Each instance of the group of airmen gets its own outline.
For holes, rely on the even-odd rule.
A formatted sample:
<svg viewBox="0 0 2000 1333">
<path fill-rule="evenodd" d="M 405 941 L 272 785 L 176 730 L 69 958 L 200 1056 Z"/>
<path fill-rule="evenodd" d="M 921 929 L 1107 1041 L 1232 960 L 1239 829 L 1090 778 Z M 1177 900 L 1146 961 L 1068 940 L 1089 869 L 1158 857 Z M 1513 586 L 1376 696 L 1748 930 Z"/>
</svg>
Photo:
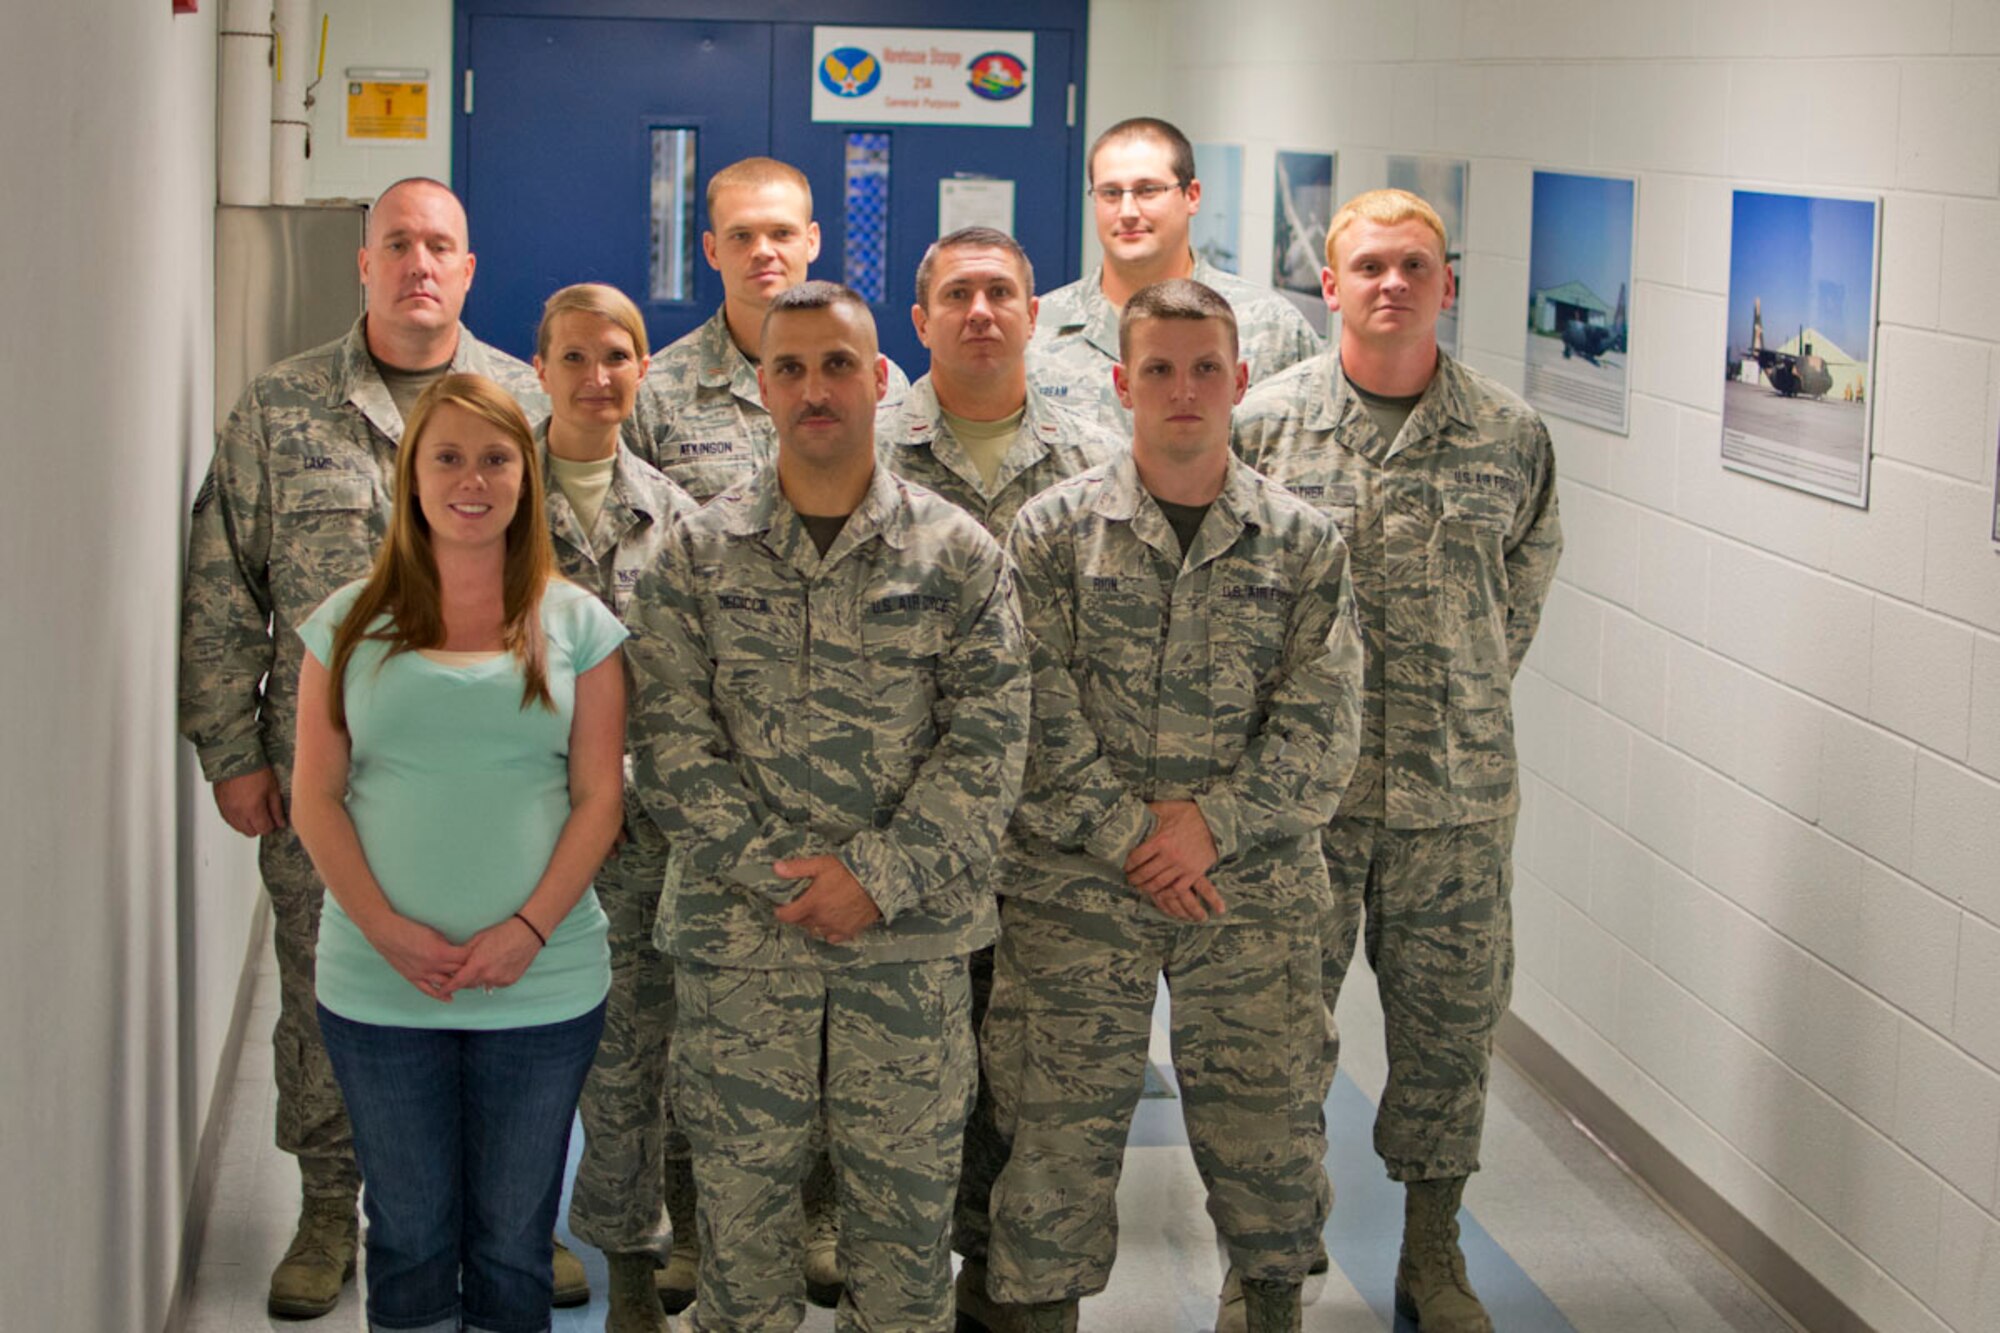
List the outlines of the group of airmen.
<svg viewBox="0 0 2000 1333">
<path fill-rule="evenodd" d="M 1511 992 L 1510 859 L 1518 795 L 1509 697 L 1561 551 L 1549 434 L 1519 397 L 1439 351 L 1434 326 L 1455 295 L 1442 223 L 1420 198 L 1383 190 L 1349 200 L 1330 225 L 1323 293 L 1341 332 L 1325 347 L 1288 300 L 1198 260 L 1188 238 L 1201 195 L 1188 139 L 1163 120 L 1118 123 L 1091 146 L 1089 192 L 1103 265 L 1038 300 L 1030 258 L 1003 232 L 974 228 L 939 239 L 916 272 L 913 319 L 932 364 L 913 384 L 881 354 L 869 306 L 837 284 L 805 281 L 820 244 L 805 176 L 769 158 L 734 163 L 709 182 L 704 252 L 726 291 L 722 309 L 644 368 L 609 481 L 575 494 L 558 467 L 546 495 L 562 569 L 631 627 L 627 836 L 596 881 L 611 924 L 614 978 L 604 1038 L 580 1107 L 586 1138 L 569 1224 L 609 1257 L 611 1333 L 664 1329 L 671 1311 L 702 1331 L 796 1328 L 806 1299 L 837 1305 L 843 1330 L 1066 1330 L 1109 1278 L 1124 1139 L 1142 1090 L 1157 977 L 1170 986 L 1174 1070 L 1210 1216 L 1229 1256 L 1220 1329 L 1297 1330 L 1306 1277 L 1327 1267 L 1324 1105 L 1339 1053 L 1333 1006 L 1361 933 L 1382 994 L 1389 1069 L 1374 1145 L 1407 1197 L 1396 1304 L 1429 1333 L 1491 1329 L 1456 1244 L 1461 1192 L 1477 1162 L 1492 1039 Z M 301 1166 L 298 1233 L 271 1280 L 271 1311 L 301 1317 L 331 1310 L 354 1266 L 358 1179 L 343 1108 L 313 1021 L 313 954 L 322 889 L 286 818 L 303 621 L 328 594 L 366 573 L 389 516 L 393 454 L 415 397 L 447 371 L 487 375 L 543 416 L 551 394 L 609 382 L 589 349 L 540 347 L 534 370 L 474 338 L 458 319 L 475 266 L 459 201 L 437 181 L 405 180 L 377 200 L 359 262 L 367 309 L 346 337 L 259 375 L 229 415 L 194 507 L 183 611 L 180 718 L 229 825 L 259 839 L 281 977 L 277 1141 Z M 580 1261 L 556 1247 L 557 1304 L 587 1300 Z"/>
</svg>

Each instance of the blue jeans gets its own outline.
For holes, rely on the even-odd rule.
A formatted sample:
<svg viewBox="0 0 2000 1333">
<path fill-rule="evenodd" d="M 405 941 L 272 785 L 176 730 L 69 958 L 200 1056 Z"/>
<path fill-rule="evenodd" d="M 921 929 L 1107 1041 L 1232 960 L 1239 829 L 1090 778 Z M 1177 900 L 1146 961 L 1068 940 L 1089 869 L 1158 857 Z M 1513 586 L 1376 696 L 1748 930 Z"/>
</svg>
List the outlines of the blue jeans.
<svg viewBox="0 0 2000 1333">
<path fill-rule="evenodd" d="M 319 1025 L 353 1125 L 355 1147 L 365 1185 L 367 1308 L 371 1329 L 451 1332 L 461 1326 L 490 1333 L 541 1333 L 550 1327 L 552 1240 L 574 1111 L 604 1024 L 603 1004 L 578 1018 L 548 1025 L 492 1031 L 405 1028 L 353 1022 L 318 1006 Z"/>
</svg>

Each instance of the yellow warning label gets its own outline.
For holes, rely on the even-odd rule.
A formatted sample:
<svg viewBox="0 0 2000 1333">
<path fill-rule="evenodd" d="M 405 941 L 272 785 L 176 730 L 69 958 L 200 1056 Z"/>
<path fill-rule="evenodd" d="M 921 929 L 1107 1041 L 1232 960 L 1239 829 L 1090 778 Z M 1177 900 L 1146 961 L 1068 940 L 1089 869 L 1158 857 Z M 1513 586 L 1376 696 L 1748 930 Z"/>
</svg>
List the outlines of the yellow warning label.
<svg viewBox="0 0 2000 1333">
<path fill-rule="evenodd" d="M 428 108 L 428 82 L 395 83 L 351 80 L 347 85 L 346 136 L 349 140 L 380 141 L 420 141 L 427 138 Z"/>
</svg>

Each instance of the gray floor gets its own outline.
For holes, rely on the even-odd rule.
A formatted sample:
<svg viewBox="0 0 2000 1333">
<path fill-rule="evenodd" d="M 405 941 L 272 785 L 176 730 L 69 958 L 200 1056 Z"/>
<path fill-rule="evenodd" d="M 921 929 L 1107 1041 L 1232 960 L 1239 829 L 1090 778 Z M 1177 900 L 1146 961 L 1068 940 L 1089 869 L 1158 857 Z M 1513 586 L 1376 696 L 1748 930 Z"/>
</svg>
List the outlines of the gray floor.
<svg viewBox="0 0 2000 1333">
<path fill-rule="evenodd" d="M 1495 1069 L 1482 1171 L 1468 1190 L 1467 1250 L 1474 1277 L 1506 1333 L 1663 1333 L 1667 1330 L 1784 1330 L 1792 1327 L 1661 1209 L 1556 1108 L 1504 1064 Z M 260 976 L 222 1144 L 219 1175 L 185 1329 L 190 1333 L 229 1333 L 309 1327 L 334 1333 L 365 1328 L 358 1287 L 350 1288 L 334 1314 L 310 1326 L 270 1319 L 262 1309 L 268 1272 L 284 1250 L 295 1214 L 297 1174 L 289 1159 L 272 1147 L 274 1105 L 267 1034 L 276 1013 L 275 971 L 268 959 Z M 1122 1249 L 1109 1289 L 1082 1307 L 1087 1333 L 1151 1333 L 1212 1328 L 1222 1268 L 1173 1100 L 1144 1101 L 1121 1186 Z M 1382 1178 L 1368 1146 L 1368 1108 L 1381 1085 L 1384 1067 L 1374 980 L 1359 966 L 1341 1000 L 1344 1072 L 1329 1105 L 1338 1202 L 1328 1236 L 1334 1270 L 1310 1289 L 1304 1328 L 1314 1333 L 1354 1333 L 1406 1327 L 1389 1313 L 1388 1296 L 1400 1219 L 1398 1191 Z M 590 1308 L 556 1313 L 556 1330 L 600 1330 L 604 1315 L 601 1261 L 582 1249 L 597 1295 Z M 834 1328 L 832 1313 L 811 1309 L 802 1327 L 818 1332 Z M 1168 1064 L 1163 1024 L 1155 1024 L 1158 1064 Z"/>
</svg>

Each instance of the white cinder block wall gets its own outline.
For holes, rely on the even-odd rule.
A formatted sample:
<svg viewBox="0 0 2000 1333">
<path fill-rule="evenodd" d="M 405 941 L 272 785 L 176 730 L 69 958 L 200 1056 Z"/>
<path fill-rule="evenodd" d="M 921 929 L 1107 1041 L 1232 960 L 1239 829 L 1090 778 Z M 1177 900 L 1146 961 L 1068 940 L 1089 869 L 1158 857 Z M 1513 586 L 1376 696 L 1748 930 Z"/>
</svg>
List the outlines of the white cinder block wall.
<svg viewBox="0 0 2000 1333">
<path fill-rule="evenodd" d="M 1629 439 L 1553 419 L 1568 548 L 1542 634 L 1516 689 L 1527 790 L 1518 849 L 1516 1013 L 1872 1325 L 1885 1330 L 2000 1329 L 2000 558 L 1990 548 L 2000 371 L 2000 6 L 1992 0 L 1829 0 L 1802 10 L 1724 2 L 1501 0 L 1241 0 L 1231 5 L 1123 0 L 1093 10 L 1091 130 L 1140 111 L 1167 115 L 1199 139 L 1246 143 L 1245 257 L 1251 273 L 1268 265 L 1270 155 L 1278 147 L 1435 153 L 1472 159 L 1464 319 L 1470 362 L 1520 386 L 1533 167 L 1632 174 L 1640 180 Z M 1872 505 L 1865 513 L 1722 471 L 1718 460 L 1731 189 L 1734 185 L 1879 194 L 1884 218 Z"/>
</svg>

